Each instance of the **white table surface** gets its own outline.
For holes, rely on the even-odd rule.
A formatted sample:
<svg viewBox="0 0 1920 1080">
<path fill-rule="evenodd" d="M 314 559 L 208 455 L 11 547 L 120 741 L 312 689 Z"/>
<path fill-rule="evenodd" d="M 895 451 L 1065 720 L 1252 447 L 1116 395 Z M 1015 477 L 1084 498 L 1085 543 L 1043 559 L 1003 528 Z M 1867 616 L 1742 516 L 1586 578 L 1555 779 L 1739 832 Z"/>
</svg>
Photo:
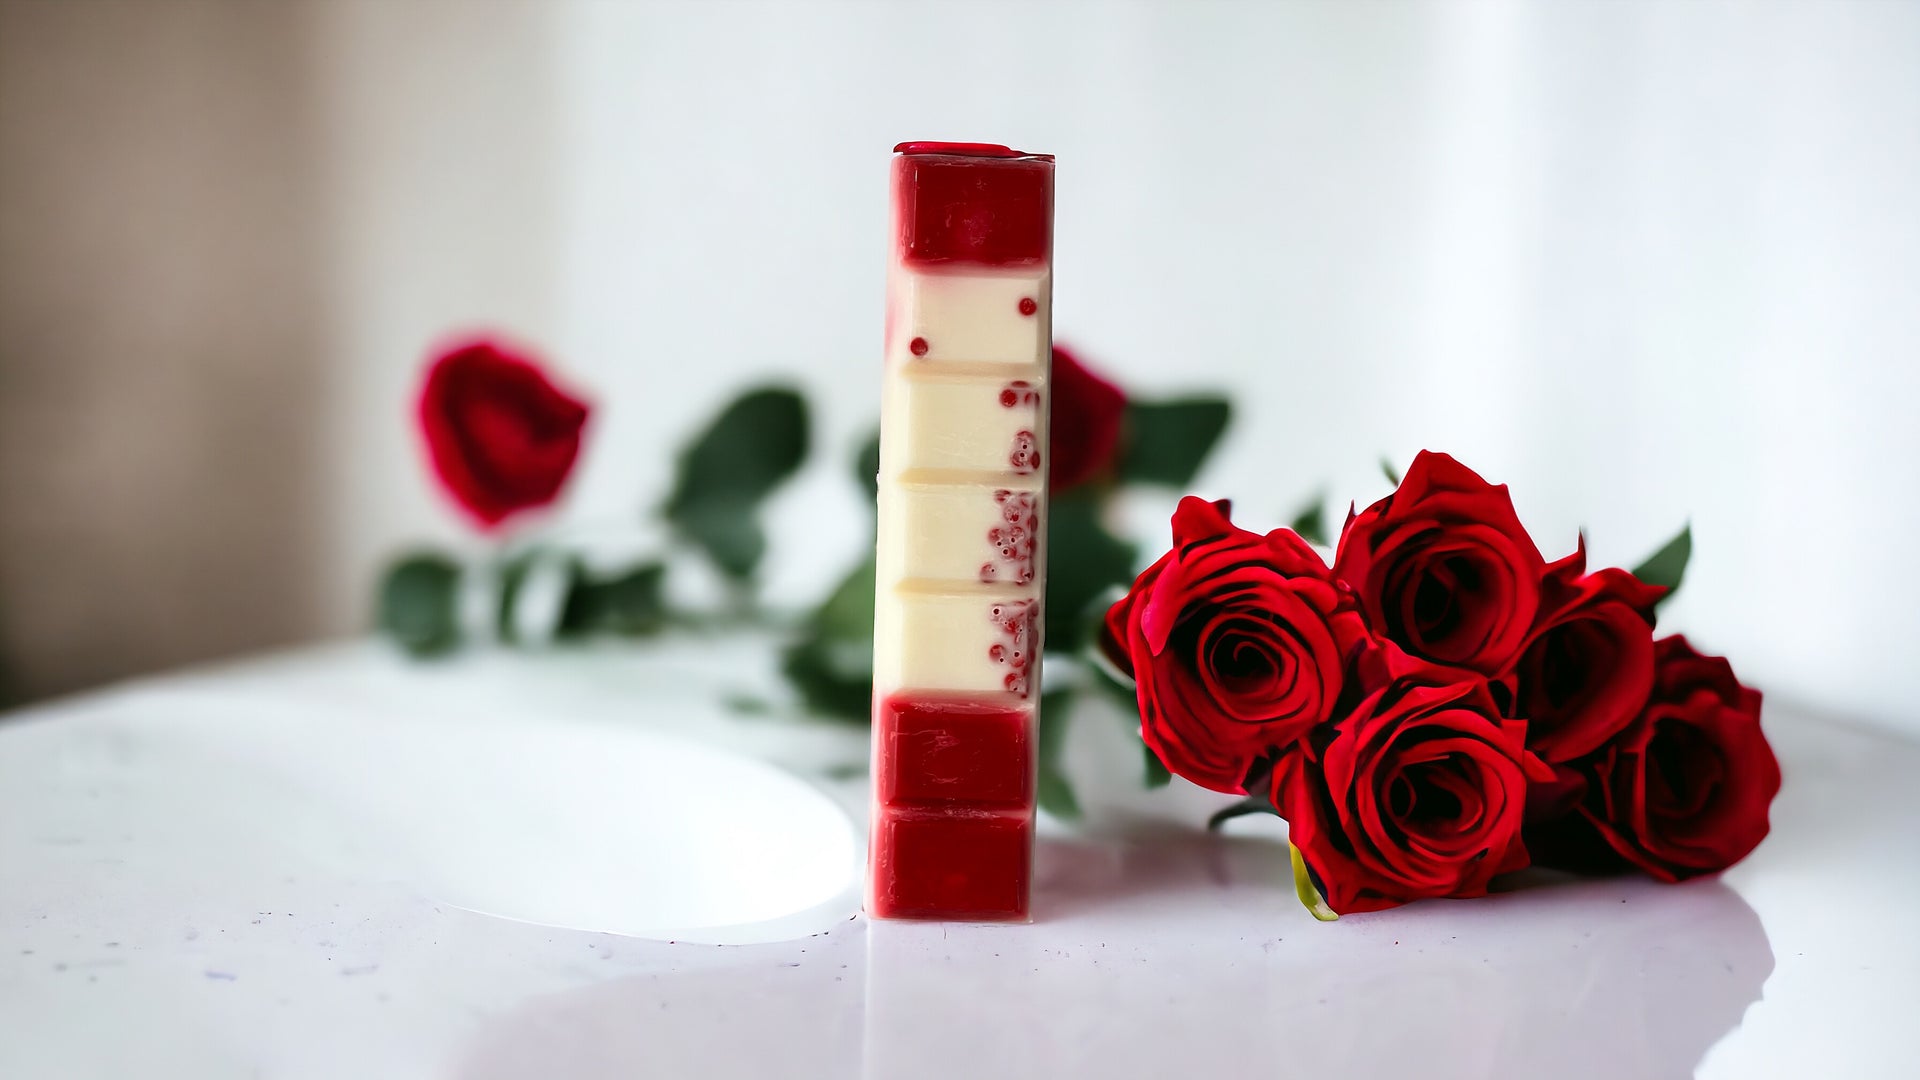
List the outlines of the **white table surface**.
<svg viewBox="0 0 1920 1080">
<path fill-rule="evenodd" d="M 1631 879 L 1562 884 L 1476 901 L 1430 903 L 1318 925 L 1294 901 L 1278 821 L 1246 820 L 1219 838 L 1195 828 L 1217 797 L 1183 786 L 1141 793 L 1118 718 L 1088 706 L 1075 717 L 1068 753 L 1093 830 L 1042 823 L 1033 925 L 871 924 L 856 913 L 860 843 L 865 731 L 727 713 L 718 696 L 772 686 L 765 649 L 685 641 L 653 650 L 536 656 L 477 654 L 421 667 L 372 644 L 333 647 L 144 682 L 16 713 L 0 723 L 0 1077 L 910 1077 L 1217 1076 L 1910 1077 L 1920 1073 L 1912 1016 L 1920 985 L 1920 746 L 1770 704 L 1766 720 L 1786 771 L 1771 839 L 1723 879 L 1666 887 Z"/>
</svg>

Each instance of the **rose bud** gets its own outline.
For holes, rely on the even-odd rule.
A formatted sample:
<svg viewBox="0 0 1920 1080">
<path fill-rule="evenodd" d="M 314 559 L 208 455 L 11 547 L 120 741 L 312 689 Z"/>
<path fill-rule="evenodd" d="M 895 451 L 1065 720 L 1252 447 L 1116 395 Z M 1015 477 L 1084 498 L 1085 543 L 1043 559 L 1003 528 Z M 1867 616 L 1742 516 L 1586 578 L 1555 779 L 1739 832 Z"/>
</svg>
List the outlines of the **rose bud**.
<svg viewBox="0 0 1920 1080">
<path fill-rule="evenodd" d="M 1116 463 L 1127 399 L 1118 386 L 1084 365 L 1065 347 L 1054 345 L 1050 381 L 1054 398 L 1051 412 L 1049 482 L 1055 494 L 1061 494 L 1110 472 Z"/>
<path fill-rule="evenodd" d="M 1211 790 L 1243 794 L 1251 767 L 1275 748 L 1287 746 L 1330 717 L 1345 687 L 1348 664 L 1365 643 L 1364 625 L 1349 601 L 1331 582 L 1326 565 L 1305 541 L 1285 528 L 1263 536 L 1231 525 L 1226 502 L 1212 503 L 1190 496 L 1181 501 L 1173 518 L 1174 548 L 1140 576 L 1106 616 L 1106 648 L 1119 666 L 1134 676 L 1144 740 L 1169 770 Z"/>
</svg>

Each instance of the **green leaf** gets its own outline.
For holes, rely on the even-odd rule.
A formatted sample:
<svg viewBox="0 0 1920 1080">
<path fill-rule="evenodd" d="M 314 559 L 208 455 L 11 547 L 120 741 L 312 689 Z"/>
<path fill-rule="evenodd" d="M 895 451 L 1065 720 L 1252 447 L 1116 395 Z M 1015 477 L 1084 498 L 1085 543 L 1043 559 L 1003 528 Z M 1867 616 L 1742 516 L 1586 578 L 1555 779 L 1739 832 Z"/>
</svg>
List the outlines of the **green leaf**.
<svg viewBox="0 0 1920 1080">
<path fill-rule="evenodd" d="M 875 565 L 871 555 L 849 572 L 807 620 L 798 639 L 784 650 L 781 670 L 811 710 L 826 716 L 864 723 L 871 718 Z"/>
<path fill-rule="evenodd" d="M 1278 814 L 1275 809 L 1265 796 L 1256 793 L 1247 796 L 1210 816 L 1207 822 L 1207 828 L 1211 831 L 1216 831 L 1228 821 L 1238 817 L 1256 814 Z"/>
<path fill-rule="evenodd" d="M 1195 397 L 1163 402 L 1129 402 L 1124 423 L 1128 441 L 1118 471 L 1122 480 L 1183 488 L 1190 484 L 1232 417 L 1230 402 L 1220 397 Z"/>
<path fill-rule="evenodd" d="M 597 578 L 582 564 L 575 562 L 572 568 L 572 580 L 559 623 L 558 636 L 579 637 L 600 633 L 639 637 L 655 634 L 665 627 L 667 612 L 664 592 L 665 564 L 652 560 L 607 578 Z"/>
<path fill-rule="evenodd" d="M 732 500 L 715 499 L 685 508 L 675 519 L 683 535 L 702 548 L 724 573 L 737 580 L 749 579 L 765 552 L 767 543 L 753 504 Z"/>
<path fill-rule="evenodd" d="M 1289 524 L 1289 528 L 1310 543 L 1324 547 L 1330 545 L 1325 512 L 1325 497 L 1323 493 L 1316 493 L 1308 504 L 1298 511 Z"/>
<path fill-rule="evenodd" d="M 749 578 L 765 551 L 766 542 L 756 517 L 760 502 L 799 468 L 807 453 L 810 425 L 805 401 L 792 389 L 771 386 L 752 389 L 732 402 L 686 446 L 679 457 L 672 491 L 663 508 L 664 515 L 690 540 L 705 549 L 722 571 L 737 579 Z"/>
<path fill-rule="evenodd" d="M 1114 703 L 1122 708 L 1129 723 L 1137 729 L 1139 718 L 1136 687 L 1112 666 L 1111 662 L 1095 647 L 1090 642 L 1082 654 L 1082 662 L 1088 671 L 1092 685 L 1110 697 Z"/>
<path fill-rule="evenodd" d="M 877 427 L 863 443 L 854 465 L 855 478 L 864 490 L 870 503 L 877 501 L 877 486 L 880 463 L 880 435 Z"/>
<path fill-rule="evenodd" d="M 1052 500 L 1047 525 L 1047 578 L 1044 608 L 1048 615 L 1046 650 L 1065 653 L 1079 649 L 1088 638 L 1084 616 L 1090 604 L 1115 586 L 1123 587 L 1132 580 L 1135 546 L 1110 534 L 1101 521 L 1101 501 L 1097 492 L 1083 489 Z"/>
<path fill-rule="evenodd" d="M 1057 818 L 1070 821 L 1079 819 L 1082 812 L 1072 787 L 1061 766 L 1069 715 L 1067 709 L 1071 702 L 1071 691 L 1062 689 L 1047 692 L 1042 695 L 1038 716 L 1036 800 L 1040 808 Z"/>
<path fill-rule="evenodd" d="M 866 642 L 870 647 L 874 626 L 875 602 L 875 574 L 874 555 L 869 555 L 846 574 L 826 600 L 810 619 L 810 625 L 825 636 L 838 640 Z"/>
<path fill-rule="evenodd" d="M 1340 916 L 1327 906 L 1319 890 L 1313 883 L 1311 874 L 1299 849 L 1290 843 L 1290 857 L 1297 897 L 1315 919 L 1324 922 L 1336 921 Z"/>
<path fill-rule="evenodd" d="M 1401 477 L 1389 458 L 1383 456 L 1379 463 L 1382 471 L 1389 483 L 1397 488 L 1401 482 Z"/>
<path fill-rule="evenodd" d="M 766 699 L 746 692 L 729 692 L 722 697 L 722 705 L 734 713 L 744 716 L 771 716 L 775 711 L 772 703 Z"/>
<path fill-rule="evenodd" d="M 379 594 L 378 627 L 415 657 L 443 654 L 459 646 L 462 637 L 458 619 L 458 598 L 461 569 L 451 558 L 435 553 L 413 553 L 397 561 L 386 571 Z"/>
<path fill-rule="evenodd" d="M 1077 618 L 1078 625 L 1076 636 L 1068 640 L 1077 640 L 1088 655 L 1105 659 L 1100 646 L 1105 631 L 1106 617 L 1111 607 L 1126 595 L 1126 589 L 1116 583 L 1105 588 L 1084 604 Z"/>
<path fill-rule="evenodd" d="M 1681 584 L 1690 559 L 1692 544 L 1691 531 L 1689 522 L 1680 532 L 1632 571 L 1635 577 L 1648 584 L 1664 586 L 1669 590 L 1655 606 L 1670 600 Z"/>
<path fill-rule="evenodd" d="M 1169 786 L 1172 775 L 1170 771 L 1153 750 L 1143 741 L 1141 745 L 1143 760 L 1143 785 L 1150 790 Z"/>
</svg>

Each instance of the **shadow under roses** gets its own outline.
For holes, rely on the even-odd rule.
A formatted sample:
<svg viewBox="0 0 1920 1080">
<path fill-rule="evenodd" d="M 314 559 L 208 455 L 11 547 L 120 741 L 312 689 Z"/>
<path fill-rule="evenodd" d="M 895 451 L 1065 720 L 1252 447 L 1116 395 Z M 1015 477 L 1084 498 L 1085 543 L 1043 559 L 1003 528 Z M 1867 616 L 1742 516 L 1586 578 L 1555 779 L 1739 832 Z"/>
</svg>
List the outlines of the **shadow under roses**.
<svg viewBox="0 0 1920 1080">
<path fill-rule="evenodd" d="M 1103 836 L 1039 836 L 1035 843 L 1033 915 L 1036 922 L 1056 921 L 1107 909 L 1161 903 L 1199 889 L 1272 889 L 1277 901 L 1290 901 L 1292 894 L 1285 846 L 1268 838 L 1195 832 L 1187 828 L 1155 822 L 1140 822 Z"/>
<path fill-rule="evenodd" d="M 1444 1062 L 1421 1070 L 1426 1076 L 1691 1077 L 1709 1049 L 1738 1027 L 1774 969 L 1774 954 L 1760 918 L 1735 892 L 1716 880 L 1671 887 L 1644 880 L 1565 881 L 1556 888 L 1500 895 L 1447 908 L 1461 916 L 1446 944 L 1410 940 L 1420 927 L 1389 916 L 1387 932 L 1402 955 L 1390 965 L 1362 962 L 1328 965 L 1316 1000 L 1340 1007 L 1289 1044 L 1295 1063 L 1312 1062 L 1340 1075 L 1373 1075 L 1423 1059 Z M 1456 944 L 1510 933 L 1513 940 L 1476 956 Z"/>
<path fill-rule="evenodd" d="M 1176 997 L 1183 1020 L 1147 1025 L 1156 1031 L 1202 1023 L 1220 1043 L 1246 1050 L 1271 1044 L 1273 1069 L 1252 1068 L 1252 1075 L 1396 1075 L 1415 1068 L 1425 1077 L 1527 1076 L 1676 1078 L 1692 1076 L 1711 1048 L 1737 1028 L 1775 968 L 1772 947 L 1761 919 L 1737 892 L 1713 878 L 1671 886 L 1637 877 L 1585 878 L 1554 871 L 1529 870 L 1502 878 L 1496 892 L 1471 904 L 1430 902 L 1323 929 L 1301 922 L 1268 924 L 1278 936 L 1270 944 L 1242 937 L 1246 963 L 1273 967 L 1259 984 L 1223 970 L 1208 976 L 1204 1005 Z M 1197 901 L 1221 906 L 1220 923 L 1242 926 L 1234 916 L 1247 907 L 1286 912 L 1294 904 L 1285 841 L 1150 827 L 1102 840 L 1041 839 L 1036 857 L 1035 920 L 1159 922 L 1183 912 L 1175 938 L 1199 944 L 1212 932 L 1208 919 L 1192 914 Z M 1256 827 L 1282 832 L 1279 822 L 1262 817 Z M 1184 989 L 1176 978 L 1165 985 L 1176 996 Z M 1204 1011 L 1204 1022 L 1183 1014 Z"/>
</svg>

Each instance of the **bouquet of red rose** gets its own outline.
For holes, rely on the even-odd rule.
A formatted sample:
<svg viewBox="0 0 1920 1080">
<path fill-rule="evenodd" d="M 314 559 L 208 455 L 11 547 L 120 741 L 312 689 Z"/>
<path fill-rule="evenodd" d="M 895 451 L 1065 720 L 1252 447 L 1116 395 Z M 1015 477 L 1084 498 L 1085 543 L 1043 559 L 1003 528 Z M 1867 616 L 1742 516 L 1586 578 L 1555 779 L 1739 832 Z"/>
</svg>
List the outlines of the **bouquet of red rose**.
<svg viewBox="0 0 1920 1080">
<path fill-rule="evenodd" d="M 1765 837 L 1780 770 L 1759 725 L 1760 694 L 1738 682 L 1726 660 L 1697 653 L 1682 636 L 1654 640 L 1654 606 L 1668 590 L 1621 569 L 1586 570 L 1584 548 L 1549 564 L 1519 522 L 1507 492 L 1443 454 L 1421 453 L 1393 494 L 1346 520 L 1331 567 L 1292 529 L 1256 534 L 1231 524 L 1228 504 L 1186 497 L 1173 516 L 1174 548 L 1146 570 L 1107 614 L 1103 651 L 1134 682 L 1144 743 L 1168 770 L 1206 788 L 1248 797 L 1214 819 L 1267 810 L 1287 819 L 1301 899 L 1321 918 L 1391 907 L 1415 898 L 1483 896 L 1497 877 L 1534 865 L 1588 873 L 1637 868 L 1666 882 L 1720 870 L 1743 858 Z"/>
</svg>

